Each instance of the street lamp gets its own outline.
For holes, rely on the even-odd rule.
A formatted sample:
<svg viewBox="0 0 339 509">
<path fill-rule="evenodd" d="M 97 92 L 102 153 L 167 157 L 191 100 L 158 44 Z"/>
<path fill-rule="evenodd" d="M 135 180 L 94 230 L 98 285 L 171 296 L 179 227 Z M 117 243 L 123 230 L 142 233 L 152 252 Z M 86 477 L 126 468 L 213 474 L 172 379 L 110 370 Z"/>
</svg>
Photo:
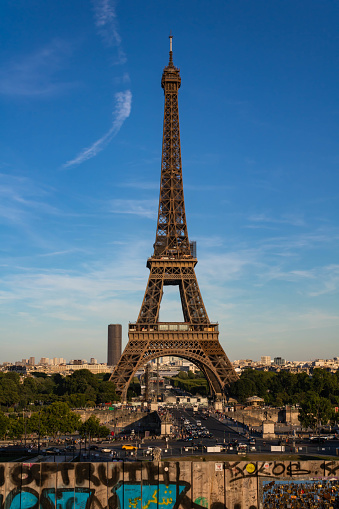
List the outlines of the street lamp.
<svg viewBox="0 0 339 509">
<path fill-rule="evenodd" d="M 26 447 L 27 430 L 26 427 L 26 421 L 25 408 L 23 411 L 24 427 L 25 438 L 24 439 L 24 446 Z"/>
<path fill-rule="evenodd" d="M 38 416 L 38 454 L 40 454 L 40 411 L 39 409 Z"/>
</svg>

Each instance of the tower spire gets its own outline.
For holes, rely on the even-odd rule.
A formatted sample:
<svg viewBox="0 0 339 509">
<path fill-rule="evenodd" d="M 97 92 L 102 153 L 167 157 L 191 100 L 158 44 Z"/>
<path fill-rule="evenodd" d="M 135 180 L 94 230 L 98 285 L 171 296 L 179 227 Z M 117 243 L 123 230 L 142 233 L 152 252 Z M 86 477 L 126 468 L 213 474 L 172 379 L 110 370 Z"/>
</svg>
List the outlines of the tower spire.
<svg viewBox="0 0 339 509">
<path fill-rule="evenodd" d="M 190 256 L 190 247 L 187 230 L 184 199 L 182 171 L 179 118 L 178 97 L 178 91 L 181 85 L 180 70 L 174 66 L 172 59 L 172 35 L 170 35 L 170 61 L 163 71 L 161 83 L 165 95 L 162 151 L 161 176 L 157 229 L 154 247 L 154 257 L 168 256 L 179 258 Z"/>
<path fill-rule="evenodd" d="M 169 41 L 170 39 L 170 44 L 169 61 L 169 65 L 173 64 L 173 57 L 172 44 L 173 36 L 170 31 Z"/>
</svg>

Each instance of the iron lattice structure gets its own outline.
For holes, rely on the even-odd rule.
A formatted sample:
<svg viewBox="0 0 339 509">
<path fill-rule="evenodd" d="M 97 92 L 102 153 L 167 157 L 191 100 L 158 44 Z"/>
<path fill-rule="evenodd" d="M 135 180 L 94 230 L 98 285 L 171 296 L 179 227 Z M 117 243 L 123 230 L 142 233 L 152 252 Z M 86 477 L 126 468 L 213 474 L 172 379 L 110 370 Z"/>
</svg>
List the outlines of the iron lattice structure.
<svg viewBox="0 0 339 509">
<path fill-rule="evenodd" d="M 197 260 L 193 255 L 187 232 L 182 173 L 178 100 L 178 91 L 181 85 L 180 70 L 173 65 L 172 40 L 170 36 L 170 47 L 169 62 L 163 72 L 161 84 L 165 97 L 160 192 L 157 228 L 153 254 L 146 263 L 150 273 L 144 297 L 137 322 L 129 324 L 129 341 L 111 377 L 116 386 L 117 392 L 121 394 L 122 401 L 126 401 L 127 389 L 137 370 L 153 359 L 163 356 L 174 356 L 188 359 L 198 366 L 208 380 L 211 394 L 217 397 L 222 397 L 228 385 L 238 378 L 218 339 L 218 324 L 212 324 L 207 315 L 194 270 Z M 164 285 L 179 285 L 184 322 L 176 323 L 160 323 L 158 319 Z"/>
</svg>

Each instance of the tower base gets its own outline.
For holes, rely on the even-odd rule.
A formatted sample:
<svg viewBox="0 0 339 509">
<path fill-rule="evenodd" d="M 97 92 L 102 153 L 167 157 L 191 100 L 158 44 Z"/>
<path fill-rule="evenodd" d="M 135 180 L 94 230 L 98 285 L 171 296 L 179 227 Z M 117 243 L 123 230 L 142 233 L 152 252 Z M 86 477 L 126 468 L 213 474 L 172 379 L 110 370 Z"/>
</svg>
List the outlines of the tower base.
<svg viewBox="0 0 339 509">
<path fill-rule="evenodd" d="M 127 389 L 137 370 L 141 368 L 150 361 L 159 357 L 168 356 L 180 357 L 188 360 L 195 364 L 204 373 L 209 385 L 210 395 L 222 401 L 227 386 L 238 378 L 229 360 L 219 342 L 218 337 L 218 324 L 207 324 L 167 323 L 145 324 L 134 323 L 129 325 L 129 341 L 110 379 L 115 383 L 117 393 L 121 395 L 122 402 L 127 401 Z"/>
</svg>

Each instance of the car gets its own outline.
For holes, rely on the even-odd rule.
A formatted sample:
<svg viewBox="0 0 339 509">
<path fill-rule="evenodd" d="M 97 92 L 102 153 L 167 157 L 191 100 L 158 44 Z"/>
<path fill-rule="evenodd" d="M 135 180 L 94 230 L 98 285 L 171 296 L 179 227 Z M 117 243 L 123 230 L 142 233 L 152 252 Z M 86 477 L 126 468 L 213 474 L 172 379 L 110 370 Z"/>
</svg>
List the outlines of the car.
<svg viewBox="0 0 339 509">
<path fill-rule="evenodd" d="M 107 448 L 103 448 L 102 447 L 101 452 L 106 453 L 110 453 L 111 451 L 111 449 Z"/>
<path fill-rule="evenodd" d="M 137 450 L 137 447 L 133 445 L 125 444 L 123 446 L 122 444 L 122 449 L 124 450 L 128 450 L 132 451 L 133 450 Z"/>
<path fill-rule="evenodd" d="M 52 448 L 48 448 L 47 450 L 46 448 L 46 454 L 58 454 L 59 450 L 59 449 Z"/>
<path fill-rule="evenodd" d="M 322 437 L 310 437 L 310 441 L 313 443 L 324 443 L 326 442 L 326 438 Z"/>
</svg>

